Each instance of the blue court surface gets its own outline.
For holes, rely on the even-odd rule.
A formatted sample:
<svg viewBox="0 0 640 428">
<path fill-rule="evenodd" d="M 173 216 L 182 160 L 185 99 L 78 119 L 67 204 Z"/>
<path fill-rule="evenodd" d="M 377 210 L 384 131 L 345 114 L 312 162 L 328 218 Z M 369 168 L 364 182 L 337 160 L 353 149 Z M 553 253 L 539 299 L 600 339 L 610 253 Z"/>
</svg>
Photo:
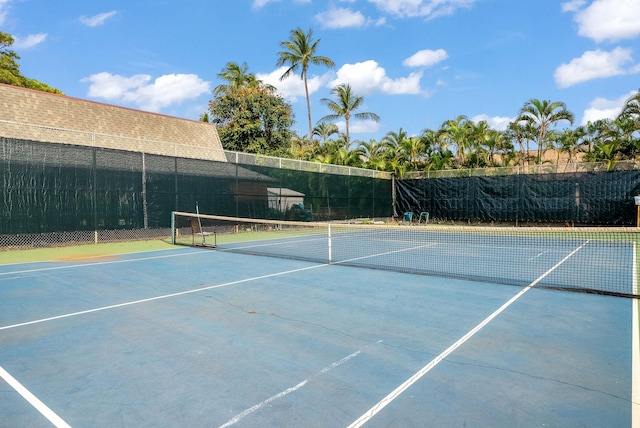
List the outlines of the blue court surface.
<svg viewBox="0 0 640 428">
<path fill-rule="evenodd" d="M 638 424 L 637 368 L 638 338 L 637 300 L 627 298 L 418 275 L 305 261 L 237 254 L 207 249 L 172 247 L 167 250 L 90 259 L 0 266 L 0 427 L 456 427 L 628 427 Z M 634 282 L 632 270 L 625 273 L 630 284 Z"/>
</svg>

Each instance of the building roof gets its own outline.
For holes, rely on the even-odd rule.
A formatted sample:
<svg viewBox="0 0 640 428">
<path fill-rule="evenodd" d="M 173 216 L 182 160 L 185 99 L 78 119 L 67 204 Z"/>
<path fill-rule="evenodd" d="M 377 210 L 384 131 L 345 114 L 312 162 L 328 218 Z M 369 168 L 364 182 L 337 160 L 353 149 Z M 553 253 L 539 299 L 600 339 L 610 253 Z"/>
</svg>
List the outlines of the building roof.
<svg viewBox="0 0 640 428">
<path fill-rule="evenodd" d="M 110 105 L 61 95 L 0 84 L 0 137 L 13 138 L 47 142 L 91 146 L 172 156 L 222 161 L 227 161 L 216 129 L 212 124 Z"/>
</svg>

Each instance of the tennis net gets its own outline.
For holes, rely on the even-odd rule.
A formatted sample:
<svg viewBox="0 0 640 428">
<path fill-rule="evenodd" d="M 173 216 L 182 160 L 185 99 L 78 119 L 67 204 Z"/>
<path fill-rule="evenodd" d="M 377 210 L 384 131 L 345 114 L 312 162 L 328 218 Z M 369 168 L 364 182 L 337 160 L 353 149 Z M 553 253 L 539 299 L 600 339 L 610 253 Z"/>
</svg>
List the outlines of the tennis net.
<svg viewBox="0 0 640 428">
<path fill-rule="evenodd" d="M 172 240 L 174 244 L 210 246 L 220 251 L 296 259 L 313 262 L 397 271 L 407 273 L 522 286 L 530 286 L 588 292 L 630 297 L 639 297 L 636 274 L 636 244 L 640 236 L 640 229 L 629 228 L 492 227 L 403 224 L 399 225 L 300 222 L 238 218 L 179 212 L 174 212 L 172 220 Z M 190 226 L 196 223 L 202 230 L 195 234 Z"/>
</svg>

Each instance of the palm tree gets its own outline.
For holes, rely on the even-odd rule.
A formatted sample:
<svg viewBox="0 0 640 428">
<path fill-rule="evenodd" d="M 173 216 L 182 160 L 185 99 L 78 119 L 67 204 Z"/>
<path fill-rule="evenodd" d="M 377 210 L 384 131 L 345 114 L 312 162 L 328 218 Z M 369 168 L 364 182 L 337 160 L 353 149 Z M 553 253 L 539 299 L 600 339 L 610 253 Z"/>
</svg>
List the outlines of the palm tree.
<svg viewBox="0 0 640 428">
<path fill-rule="evenodd" d="M 467 121 L 464 126 L 467 134 L 467 147 L 471 153 L 475 158 L 475 165 L 469 165 L 477 167 L 490 166 L 493 164 L 493 156 L 496 150 L 496 142 L 491 139 L 491 129 L 487 121 L 482 120 L 477 123 L 471 121 Z"/>
<path fill-rule="evenodd" d="M 565 120 L 572 124 L 574 120 L 574 115 L 566 107 L 565 103 L 561 102 L 551 102 L 548 100 L 541 101 L 537 99 L 531 99 L 524 104 L 520 111 L 518 121 L 524 121 L 532 126 L 536 133 L 533 137 L 538 147 L 538 162 L 541 163 L 543 158 L 548 132 L 557 122 Z"/>
<path fill-rule="evenodd" d="M 404 153 L 397 147 L 389 146 L 386 155 L 386 170 L 393 173 L 396 176 L 402 178 L 406 172 L 408 164 L 404 156 Z"/>
<path fill-rule="evenodd" d="M 286 50 L 278 52 L 277 66 L 289 65 L 289 67 L 280 78 L 281 81 L 301 68 L 301 78 L 304 82 L 308 115 L 309 139 L 313 139 L 313 130 L 311 116 L 310 102 L 307 78 L 309 64 L 325 66 L 331 68 L 335 65 L 333 61 L 327 57 L 323 56 L 317 56 L 316 52 L 320 39 L 313 41 L 313 31 L 310 29 L 306 34 L 299 28 L 291 31 L 289 40 L 280 43 L 280 46 Z"/>
<path fill-rule="evenodd" d="M 618 141 L 602 141 L 597 143 L 594 147 L 594 155 L 595 161 L 602 161 L 606 163 L 606 170 L 611 172 L 614 168 L 617 160 L 620 147 Z"/>
<path fill-rule="evenodd" d="M 567 155 L 567 159 L 564 170 L 566 171 L 576 155 L 579 148 L 579 141 L 585 128 L 579 127 L 574 130 L 566 129 L 558 136 L 558 140 L 559 146 L 557 150 L 557 156 L 556 163 L 560 164 L 560 156 L 563 152 Z"/>
<path fill-rule="evenodd" d="M 531 155 L 530 157 L 529 143 L 535 133 L 530 123 L 522 120 L 517 119 L 509 124 L 506 131 L 506 133 L 509 139 L 516 142 L 519 148 L 521 164 L 523 168 L 530 163 Z"/>
<path fill-rule="evenodd" d="M 404 155 L 413 170 L 418 170 L 418 163 L 425 155 L 425 151 L 426 147 L 423 139 L 416 137 L 410 137 L 403 140 L 399 148 L 404 152 Z"/>
<path fill-rule="evenodd" d="M 407 132 L 401 127 L 398 132 L 390 131 L 381 139 L 387 145 L 396 148 L 401 146 L 404 140 L 408 138 Z"/>
<path fill-rule="evenodd" d="M 459 168 L 460 167 L 464 166 L 466 160 L 465 155 L 469 139 L 468 125 L 467 127 L 468 117 L 461 115 L 455 119 L 445 121 L 441 126 L 439 133 L 439 138 L 441 145 L 444 149 L 448 149 L 452 146 L 456 146 L 456 156 Z"/>
<path fill-rule="evenodd" d="M 635 120 L 640 119 L 640 89 L 636 94 L 629 98 L 625 101 L 625 105 L 619 116 L 632 116 L 637 119 Z"/>
<path fill-rule="evenodd" d="M 633 135 L 638 129 L 638 121 L 630 114 L 623 114 L 625 115 L 620 115 L 612 122 L 610 127 L 605 132 L 603 136 L 608 140 L 616 142 L 619 147 L 619 152 L 623 158 L 632 159 L 638 152 L 638 139 L 634 139 Z"/>
<path fill-rule="evenodd" d="M 615 122 L 621 129 L 623 138 L 627 147 L 634 147 L 631 151 L 634 156 L 640 148 L 640 139 L 637 137 L 640 132 L 640 89 L 635 95 L 626 100 L 625 104 L 621 112 L 616 119 Z"/>
<path fill-rule="evenodd" d="M 317 136 L 322 138 L 322 144 L 326 143 L 327 139 L 333 135 L 339 134 L 339 129 L 335 124 L 331 123 L 321 122 L 313 129 L 313 135 Z"/>
<path fill-rule="evenodd" d="M 387 146 L 384 141 L 379 142 L 372 138 L 369 142 L 361 142 L 357 149 L 360 155 L 364 158 L 366 167 L 372 169 L 379 170 L 383 170 L 385 166 L 385 150 Z"/>
<path fill-rule="evenodd" d="M 254 74 L 248 73 L 248 67 L 245 62 L 241 66 L 233 62 L 228 62 L 219 74 L 217 74 L 217 77 L 229 83 L 227 84 L 220 85 L 214 88 L 214 96 L 221 96 L 229 94 L 245 87 L 258 87 L 262 85 L 262 81 L 256 78 Z"/>
<path fill-rule="evenodd" d="M 586 144 L 586 153 L 592 152 L 597 142 L 604 138 L 607 133 L 611 123 L 611 119 L 600 119 L 593 122 L 588 122 L 586 126 L 586 134 L 584 140 Z"/>
<path fill-rule="evenodd" d="M 350 144 L 349 129 L 349 122 L 352 117 L 356 119 L 379 121 L 379 116 L 370 112 L 352 113 L 362 105 L 364 98 L 353 94 L 349 84 L 342 84 L 332 89 L 331 93 L 336 97 L 336 101 L 326 98 L 320 100 L 334 113 L 324 117 L 319 121 L 334 121 L 344 117 L 345 121 L 345 137 L 346 135 L 345 148 L 348 150 Z"/>
</svg>

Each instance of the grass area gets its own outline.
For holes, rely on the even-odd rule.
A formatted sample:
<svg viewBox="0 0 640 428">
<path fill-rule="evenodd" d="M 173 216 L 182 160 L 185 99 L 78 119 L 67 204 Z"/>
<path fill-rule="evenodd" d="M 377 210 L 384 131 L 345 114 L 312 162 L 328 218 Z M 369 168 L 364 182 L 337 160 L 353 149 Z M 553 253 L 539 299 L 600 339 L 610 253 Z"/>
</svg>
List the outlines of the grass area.
<svg viewBox="0 0 640 428">
<path fill-rule="evenodd" d="M 123 242 L 94 244 L 64 247 L 56 247 L 9 251 L 0 251 L 0 265 L 45 261 L 73 260 L 77 260 L 112 256 L 120 254 L 158 250 L 176 248 L 171 245 L 168 239 L 164 240 L 154 240 Z"/>
</svg>

